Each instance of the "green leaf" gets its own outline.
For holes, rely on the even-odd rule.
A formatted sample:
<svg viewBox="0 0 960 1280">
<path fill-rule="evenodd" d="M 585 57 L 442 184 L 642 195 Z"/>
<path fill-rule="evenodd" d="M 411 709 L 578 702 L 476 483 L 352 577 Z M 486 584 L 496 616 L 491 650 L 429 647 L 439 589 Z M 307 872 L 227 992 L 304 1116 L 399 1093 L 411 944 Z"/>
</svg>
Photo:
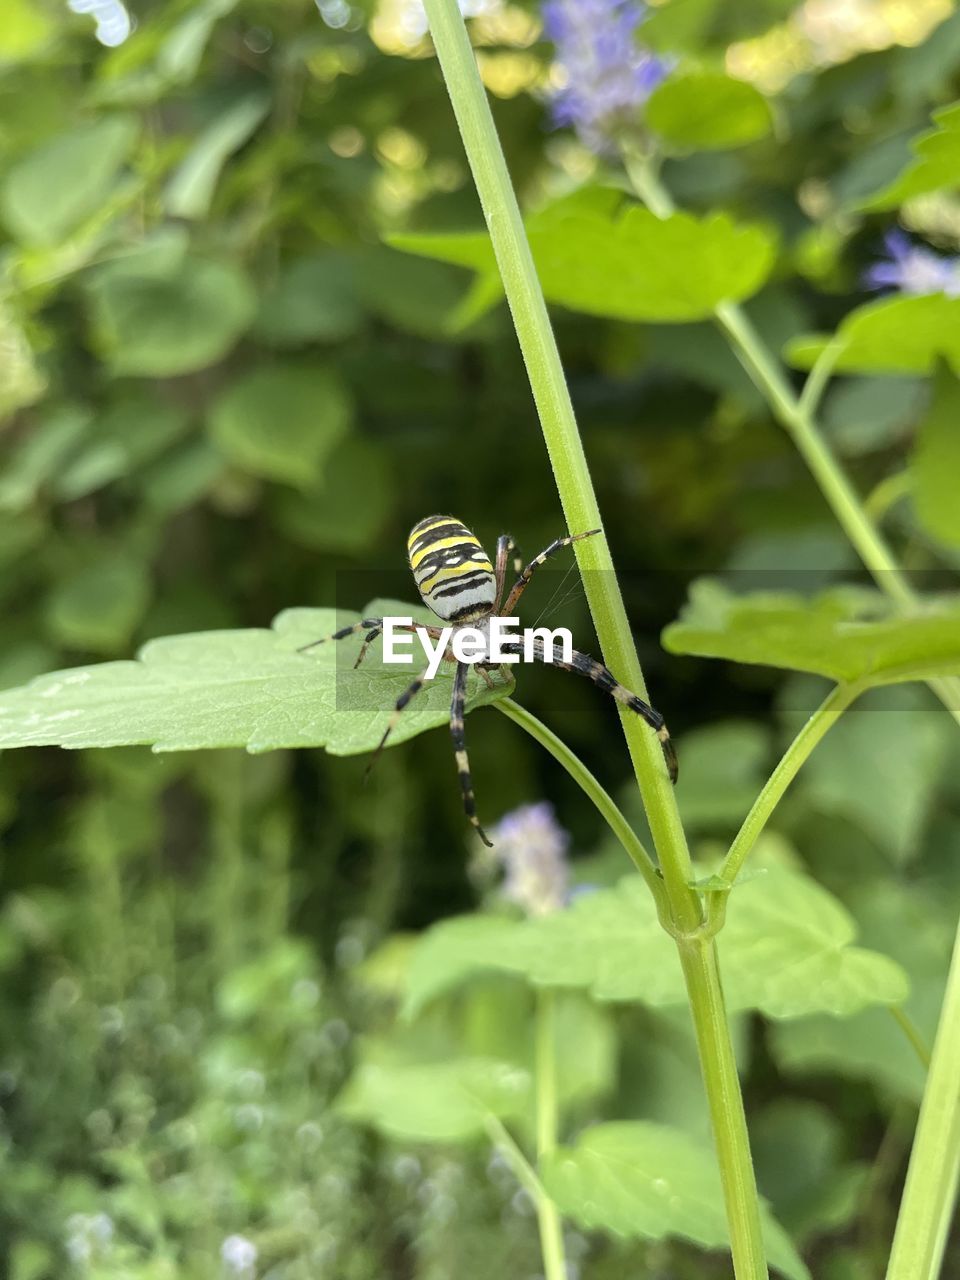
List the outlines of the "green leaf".
<svg viewBox="0 0 960 1280">
<path fill-rule="evenodd" d="M 7 459 L 0 480 L 0 509 L 19 513 L 31 506 L 45 487 L 55 481 L 65 463 L 88 431 L 91 421 L 89 410 L 64 403 L 38 419 L 30 432 L 23 437 Z"/>
<path fill-rule="evenodd" d="M 379 443 L 351 434 L 339 443 L 324 464 L 322 477 L 318 486 L 305 491 L 285 489 L 278 491 L 274 509 L 278 525 L 292 540 L 314 550 L 358 553 L 371 547 L 388 519 L 395 504 L 397 481 L 396 472 Z M 363 492 L 364 502 L 358 505 L 356 495 Z"/>
<path fill-rule="evenodd" d="M 887 376 L 846 379 L 830 391 L 823 408 L 823 426 L 840 453 L 855 457 L 888 448 L 901 443 L 922 414 L 927 398 L 928 385 L 925 379 L 913 377 L 895 377 Z"/>
<path fill-rule="evenodd" d="M 786 344 L 785 357 L 796 367 L 809 370 L 828 345 L 836 344 L 835 371 L 854 373 L 931 373 L 939 359 L 946 359 L 954 370 L 960 370 L 960 299 L 937 294 L 920 296 L 891 297 L 868 303 L 847 314 L 833 338 L 825 335 L 803 335 Z"/>
<path fill-rule="evenodd" d="M 332 370 L 318 366 L 272 364 L 263 366 L 236 380 L 217 401 L 210 414 L 210 427 L 214 439 L 225 455 L 249 473 L 303 487 L 318 481 L 325 460 L 348 430 L 353 410 L 346 389 Z"/>
<path fill-rule="evenodd" d="M 64 465 L 59 467 L 52 486 L 57 497 L 64 501 L 74 501 L 128 474 L 133 470 L 150 462 L 184 434 L 189 424 L 188 414 L 180 407 L 140 392 L 126 390 L 92 421 L 82 441 Z"/>
<path fill-rule="evenodd" d="M 46 388 L 46 380 L 37 365 L 32 348 L 22 328 L 10 310 L 0 303 L 0 426 L 10 416 L 22 408 L 33 403 L 42 396 Z"/>
<path fill-rule="evenodd" d="M 254 331 L 265 343 L 279 347 L 297 346 L 315 341 L 331 342 L 350 336 L 358 329 L 362 316 L 354 266 L 342 253 L 331 250 L 300 257 L 282 270 L 274 286 L 263 295 Z"/>
<path fill-rule="evenodd" d="M 0 186 L 0 216 L 10 232 L 24 244 L 42 246 L 54 245 L 63 240 L 97 209 L 106 198 L 120 168 L 132 149 L 138 132 L 137 121 L 128 115 L 107 116 L 61 135 L 27 155 L 11 168 Z"/>
<path fill-rule="evenodd" d="M 892 606 L 877 592 L 852 588 L 835 588 L 812 600 L 790 593 L 756 593 L 736 597 L 716 581 L 705 579 L 694 583 L 679 621 L 666 627 L 662 639 L 669 652 L 725 659 L 818 674 L 839 681 L 863 681 L 871 686 L 923 679 L 960 670 L 960 603 L 951 599 L 931 603 L 924 613 L 909 618 L 895 615 Z"/>
<path fill-rule="evenodd" d="M 929 1046 L 932 1042 L 938 1021 L 954 937 L 955 914 L 950 915 L 950 899 L 943 893 L 887 877 L 861 886 L 851 898 L 851 906 L 866 937 L 872 946 L 882 946 L 909 974 L 911 990 L 904 1008 Z M 884 1092 L 919 1102 L 926 1082 L 926 1071 L 910 1041 L 886 1009 L 873 1008 L 843 1020 L 814 1016 L 770 1027 L 770 1043 L 780 1067 L 808 1079 L 812 1073 L 832 1072 L 844 1078 L 871 1081 Z"/>
<path fill-rule="evenodd" d="M 360 640 L 320 646 L 302 655 L 296 649 L 356 619 L 329 609 L 291 609 L 280 614 L 271 629 L 199 633 L 150 641 L 135 661 L 120 661 L 56 672 L 0 696 L 0 746 L 58 745 L 72 748 L 148 744 L 159 750 L 188 750 L 240 746 L 256 752 L 285 747 L 325 747 L 334 754 L 347 755 L 370 751 L 380 740 L 394 702 L 420 667 L 384 666 L 374 646 L 360 670 L 351 670 Z M 390 741 L 394 745 L 448 720 L 452 678 L 443 670 L 407 707 Z M 512 685 L 489 690 L 478 679 L 479 687 L 468 701 L 469 710 L 507 695 Z M 362 616 L 376 616 L 376 610 L 417 617 L 419 610 L 394 602 L 374 601 Z"/>
<path fill-rule="evenodd" d="M 258 93 L 243 98 L 223 112 L 201 132 L 167 185 L 164 202 L 167 212 L 175 217 L 202 219 L 208 214 L 222 169 L 227 159 L 251 137 L 269 110 L 269 98 Z"/>
<path fill-rule="evenodd" d="M 558 1148 L 542 1161 L 540 1171 L 544 1186 L 562 1214 L 585 1230 L 603 1229 L 621 1237 L 659 1240 L 678 1236 L 710 1250 L 730 1247 L 721 1185 L 713 1153 L 676 1128 L 645 1122 L 615 1122 L 596 1125 L 583 1131 L 574 1146 Z M 787 1236 L 763 1206 L 763 1231 L 771 1264 L 792 1280 L 809 1280 L 809 1273 Z"/>
<path fill-rule="evenodd" d="M 66 647 L 111 654 L 128 643 L 147 606 L 150 593 L 150 584 L 144 566 L 119 554 L 104 558 L 69 577 L 52 593 L 47 605 L 48 623 L 55 638 Z"/>
<path fill-rule="evenodd" d="M 599 1000 L 637 1001 L 653 1006 L 677 1005 L 685 1001 L 685 989 L 675 947 L 660 926 L 649 894 L 639 877 L 627 877 L 613 890 L 599 890 L 582 896 L 565 910 L 539 920 L 516 921 L 473 915 L 441 923 L 428 931 L 412 956 L 405 1009 L 408 1016 L 479 971 L 503 971 L 522 975 L 536 985 L 583 987 Z M 730 900 L 727 923 L 719 939 L 727 1003 L 731 1010 L 757 1008 L 774 1018 L 792 1018 L 818 1009 L 842 1017 L 873 1003 L 899 1003 L 906 995 L 906 980 L 899 967 L 885 957 L 851 945 L 855 934 L 853 922 L 839 902 L 809 878 L 780 866 L 755 879 L 738 885 Z"/>
<path fill-rule="evenodd" d="M 771 747 L 769 732 L 759 723 L 745 720 L 720 722 L 684 734 L 679 750 L 683 761 L 683 785 L 677 796 L 685 826 L 690 830 L 738 825 L 747 813 L 765 779 L 764 769 Z"/>
<path fill-rule="evenodd" d="M 235 265 L 189 255 L 172 271 L 163 262 L 154 273 L 130 264 L 119 263 L 102 270 L 90 289 L 96 342 L 115 373 L 164 377 L 202 370 L 225 356 L 248 326 L 255 311 L 255 294 L 245 274 Z"/>
<path fill-rule="evenodd" d="M 761 139 L 771 130 L 772 118 L 769 102 L 754 86 L 719 72 L 701 71 L 670 76 L 651 94 L 644 111 L 646 125 L 669 143 L 692 149 L 707 149 L 736 147 Z"/>
<path fill-rule="evenodd" d="M 960 183 L 960 103 L 953 103 L 934 112 L 932 117 L 935 127 L 918 135 L 911 145 L 915 156 L 894 181 L 866 199 L 858 202 L 857 208 L 866 211 L 876 211 L 897 207 L 909 199 L 944 189 L 955 190 Z"/>
<path fill-rule="evenodd" d="M 45 12 L 32 0 L 5 0 L 3 22 L 0 26 L 0 65 L 25 61 L 42 52 L 58 28 L 53 16 Z"/>
<path fill-rule="evenodd" d="M 751 1124 L 751 1145 L 761 1191 L 770 1201 L 778 1219 L 798 1238 L 805 1239 L 843 1228 L 857 1216 L 869 1170 L 867 1164 L 848 1164 L 841 1160 L 844 1138 L 842 1124 L 825 1106 L 807 1100 L 782 1098 L 765 1109 Z"/>
<path fill-rule="evenodd" d="M 441 1062 L 416 1064 L 365 1062 L 358 1068 L 337 1101 L 337 1110 L 348 1118 L 371 1125 L 389 1137 L 405 1141 L 457 1142 L 482 1135 L 488 1114 L 504 1117 L 523 1115 L 528 1108 L 531 1083 L 529 1073 L 512 1064 L 486 1058 L 473 1057 Z"/>
<path fill-rule="evenodd" d="M 703 319 L 723 300 L 741 301 L 757 291 L 769 275 L 776 246 L 768 231 L 756 225 L 737 225 L 726 214 L 712 214 L 700 219 L 682 212 L 662 220 L 635 204 L 617 214 L 617 193 L 588 189 L 540 211 L 527 221 L 527 230 L 543 289 L 548 300 L 584 313 L 627 320 L 676 322 Z M 391 236 L 390 244 L 411 253 L 469 267 L 486 277 L 496 272 L 492 249 L 486 233 Z"/>
<path fill-rule="evenodd" d="M 834 818 L 844 817 L 860 826 L 899 865 L 920 853 L 922 838 L 930 817 L 938 784 L 944 773 L 951 736 L 950 726 L 936 711 L 925 703 L 922 690 L 897 690 L 899 705 L 891 705 L 892 692 L 868 697 L 849 710 L 819 746 L 805 766 L 802 781 L 806 805 Z"/>
<path fill-rule="evenodd" d="M 910 461 L 911 490 L 918 518 L 923 526 L 937 539 L 950 545 L 960 545 L 960 505 L 958 501 L 957 482 L 960 475 L 960 381 L 950 369 L 942 366 L 937 372 L 931 405 L 921 424 L 914 451 Z"/>
</svg>

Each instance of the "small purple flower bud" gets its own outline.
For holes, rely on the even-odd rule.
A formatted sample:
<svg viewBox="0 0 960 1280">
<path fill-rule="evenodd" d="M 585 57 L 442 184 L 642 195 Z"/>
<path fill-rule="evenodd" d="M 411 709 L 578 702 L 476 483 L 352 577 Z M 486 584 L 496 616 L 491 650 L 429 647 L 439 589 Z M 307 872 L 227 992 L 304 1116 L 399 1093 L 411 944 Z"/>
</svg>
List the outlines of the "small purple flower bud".
<svg viewBox="0 0 960 1280">
<path fill-rule="evenodd" d="M 566 906 L 568 895 L 568 877 L 567 852 L 570 840 L 569 834 L 557 823 L 552 806 L 546 802 L 521 807 L 507 814 L 491 833 L 497 857 L 504 869 L 503 895 L 510 901 L 518 905 L 529 915 L 545 915 Z"/>
<path fill-rule="evenodd" d="M 585 147 L 599 154 L 613 150 L 618 131 L 634 122 L 652 92 L 670 72 L 672 64 L 638 45 L 635 34 L 646 17 L 646 6 L 638 0 L 544 0 L 543 11 L 545 34 L 556 45 L 558 66 L 564 83 L 552 99 L 553 121 L 556 127 L 573 126 Z"/>
<path fill-rule="evenodd" d="M 891 288 L 905 295 L 927 295 L 941 293 L 948 297 L 960 297 L 960 257 L 941 257 L 925 246 L 913 244 L 907 235 L 897 228 L 887 233 L 884 241 L 888 257 L 875 262 L 864 274 L 863 281 L 867 287 L 877 289 Z"/>
</svg>

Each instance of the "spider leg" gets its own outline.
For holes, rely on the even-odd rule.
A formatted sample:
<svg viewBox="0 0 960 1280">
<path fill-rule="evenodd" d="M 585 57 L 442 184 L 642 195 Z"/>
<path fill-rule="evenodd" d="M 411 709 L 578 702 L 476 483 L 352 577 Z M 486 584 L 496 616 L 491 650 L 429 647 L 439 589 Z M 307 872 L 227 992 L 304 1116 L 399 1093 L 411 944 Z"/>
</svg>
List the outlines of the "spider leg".
<svg viewBox="0 0 960 1280">
<path fill-rule="evenodd" d="M 382 619 L 363 619 L 358 623 L 342 629 L 330 636 L 318 639 L 298 648 L 296 652 L 301 653 L 329 641 L 338 641 L 355 635 L 362 631 L 368 631 L 354 665 L 355 670 L 361 665 L 371 644 L 382 634 Z M 417 631 L 417 624 L 399 625 L 393 629 L 398 631 L 413 632 Z M 427 626 L 423 628 L 432 638 L 438 638 L 442 630 L 437 627 Z"/>
<path fill-rule="evenodd" d="M 341 629 L 329 636 L 320 638 L 299 647 L 295 652 L 302 653 L 312 648 L 329 641 L 338 641 L 349 637 L 363 631 L 370 631 L 375 629 L 375 634 L 379 633 L 383 619 L 378 617 L 371 619 L 363 619 L 356 624 Z"/>
<path fill-rule="evenodd" d="M 569 664 L 556 656 L 552 659 L 552 665 L 583 675 L 618 702 L 638 714 L 656 733 L 661 745 L 670 780 L 675 784 L 678 776 L 678 762 L 674 746 L 662 715 L 620 683 L 603 664 L 584 653 L 573 650 Z M 537 641 L 532 649 L 536 660 L 546 663 L 543 646 Z"/>
<path fill-rule="evenodd" d="M 498 539 L 495 558 L 496 598 L 498 605 L 502 598 L 508 560 L 512 559 L 513 573 L 518 576 L 522 573 L 524 567 L 522 558 L 518 552 L 516 544 L 512 536 L 508 534 L 502 534 Z"/>
<path fill-rule="evenodd" d="M 464 718 L 464 708 L 467 678 L 469 668 L 467 664 L 459 663 L 455 674 L 450 717 L 450 729 L 454 747 L 456 763 L 462 792 L 464 810 L 468 820 L 487 847 L 493 847 L 482 828 L 476 815 L 476 807 L 468 756 L 465 747 Z"/>
<path fill-rule="evenodd" d="M 577 541 L 601 533 L 600 528 L 574 535 L 570 535 L 557 539 L 541 552 L 522 569 L 501 610 L 501 615 L 506 616 L 512 613 L 535 572 L 544 562 L 564 548 Z"/>
<path fill-rule="evenodd" d="M 405 708 L 421 689 L 427 681 L 427 669 L 415 679 L 400 695 L 397 699 L 389 721 L 380 741 L 369 760 L 363 776 L 365 782 L 382 751 L 391 733 L 396 726 Z"/>
</svg>

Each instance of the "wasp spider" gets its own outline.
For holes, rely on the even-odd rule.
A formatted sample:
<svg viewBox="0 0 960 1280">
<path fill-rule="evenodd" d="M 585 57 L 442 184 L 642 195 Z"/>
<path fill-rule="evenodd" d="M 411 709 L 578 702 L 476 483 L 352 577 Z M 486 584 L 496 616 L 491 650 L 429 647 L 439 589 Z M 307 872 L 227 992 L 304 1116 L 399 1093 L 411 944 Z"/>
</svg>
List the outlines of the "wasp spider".
<svg viewBox="0 0 960 1280">
<path fill-rule="evenodd" d="M 451 516 L 433 515 L 418 522 L 408 537 L 408 558 L 422 601 L 445 623 L 479 626 L 492 617 L 512 614 L 537 568 L 567 545 L 600 532 L 596 530 L 558 538 L 525 566 L 510 535 L 498 538 L 495 567 L 477 538 L 461 523 Z M 676 782 L 678 761 L 662 715 L 617 681 L 605 665 L 575 650 L 569 663 L 554 657 L 554 665 L 579 673 L 641 717 L 658 734 L 671 782 Z M 466 816 L 486 845 L 491 845 L 478 821 L 464 734 L 464 707 L 469 664 L 458 661 L 448 649 L 443 660 L 456 663 L 450 718 L 451 731 Z M 324 639 L 340 640 L 362 632 L 366 633 L 355 666 L 360 665 L 371 643 L 381 635 L 383 618 L 367 618 Z M 368 769 L 382 750 L 406 706 L 423 687 L 428 675 L 424 672 L 398 697 L 392 714 Z M 488 672 L 497 665 L 478 661 L 475 665 L 489 685 L 493 683 Z M 516 580 L 503 599 L 508 563 L 512 565 Z M 545 662 L 543 645 L 539 640 L 533 646 L 534 659 Z M 441 636 L 441 627 L 426 627 L 426 631 L 435 640 Z M 325 641 L 314 641 L 305 650 Z"/>
</svg>

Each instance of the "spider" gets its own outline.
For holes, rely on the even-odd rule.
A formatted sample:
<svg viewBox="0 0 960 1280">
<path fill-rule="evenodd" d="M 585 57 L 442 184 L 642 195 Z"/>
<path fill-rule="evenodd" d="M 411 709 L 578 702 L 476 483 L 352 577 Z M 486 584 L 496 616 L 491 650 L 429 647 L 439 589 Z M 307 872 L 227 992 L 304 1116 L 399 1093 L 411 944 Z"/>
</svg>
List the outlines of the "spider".
<svg viewBox="0 0 960 1280">
<path fill-rule="evenodd" d="M 416 523 L 408 537 L 408 558 L 422 601 L 442 622 L 480 627 L 493 616 L 511 616 L 537 568 L 562 549 L 575 542 L 599 533 L 598 529 L 558 538 L 525 565 L 510 534 L 498 538 L 495 568 L 478 539 L 459 521 L 448 515 L 432 515 Z M 676 783 L 678 769 L 676 755 L 662 715 L 620 683 L 604 665 L 585 654 L 574 650 L 570 663 L 554 657 L 555 666 L 584 675 L 613 698 L 642 717 L 658 735 L 671 781 Z M 493 847 L 478 820 L 464 733 L 464 708 L 469 667 L 474 664 L 490 688 L 494 686 L 489 674 L 498 664 L 480 661 L 473 664 L 459 662 L 448 648 L 443 660 L 456 663 L 450 718 L 450 726 L 466 817 L 486 846 Z M 368 618 L 300 648 L 300 653 L 328 640 L 336 641 L 366 632 L 355 666 L 360 666 L 372 642 L 382 634 L 384 618 Z M 403 712 L 428 679 L 425 671 L 397 698 L 392 715 L 368 765 L 368 772 L 379 755 Z M 503 600 L 508 561 L 518 577 Z M 543 643 L 536 639 L 533 650 L 535 660 L 545 662 Z M 441 636 L 441 627 L 424 628 L 434 640 Z M 519 654 L 521 643 L 518 638 L 515 649 Z"/>
</svg>

